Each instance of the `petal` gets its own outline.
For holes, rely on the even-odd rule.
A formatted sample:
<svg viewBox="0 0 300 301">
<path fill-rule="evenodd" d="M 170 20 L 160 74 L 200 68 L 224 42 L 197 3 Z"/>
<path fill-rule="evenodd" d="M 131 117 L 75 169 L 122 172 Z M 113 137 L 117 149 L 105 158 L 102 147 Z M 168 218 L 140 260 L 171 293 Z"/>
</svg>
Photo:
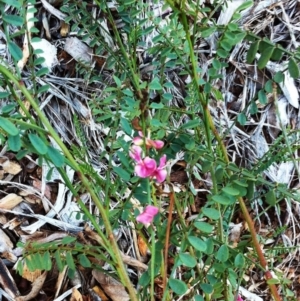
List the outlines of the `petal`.
<svg viewBox="0 0 300 301">
<path fill-rule="evenodd" d="M 145 178 L 149 176 L 149 172 L 146 167 L 142 164 L 137 164 L 135 167 L 135 171 L 136 175 L 142 178 Z"/>
<path fill-rule="evenodd" d="M 154 175 L 155 178 L 158 183 L 162 183 L 164 180 L 165 182 L 165 180 L 167 176 L 167 171 L 165 170 L 156 170 L 155 174 Z"/>
<path fill-rule="evenodd" d="M 138 133 L 140 137 L 144 137 L 143 132 L 142 131 L 138 131 Z"/>
<path fill-rule="evenodd" d="M 138 215 L 136 219 L 138 223 L 139 222 L 142 223 L 146 225 L 152 222 L 154 217 L 154 216 L 151 215 L 144 212 L 142 213 L 139 215 Z"/>
<path fill-rule="evenodd" d="M 146 158 L 143 161 L 144 165 L 147 169 L 149 172 L 150 173 L 154 172 L 156 170 L 157 164 L 156 166 L 156 162 L 155 160 L 148 157 L 144 157 Z"/>
<path fill-rule="evenodd" d="M 144 212 L 151 215 L 155 216 L 159 211 L 159 208 L 156 207 L 151 205 L 149 205 L 145 208 Z"/>
<path fill-rule="evenodd" d="M 166 163 L 166 159 L 167 159 L 166 155 L 163 155 L 160 159 L 160 163 L 158 168 L 160 169 L 165 167 Z"/>
<path fill-rule="evenodd" d="M 139 146 L 143 145 L 143 139 L 140 137 L 134 137 L 132 141 L 133 143 L 134 144 Z"/>
<path fill-rule="evenodd" d="M 163 148 L 164 144 L 164 142 L 160 140 L 151 140 L 152 144 L 152 145 L 155 149 L 159 149 Z"/>
<path fill-rule="evenodd" d="M 135 145 L 131 147 L 131 151 L 129 152 L 129 156 L 137 162 L 140 162 L 141 160 L 142 148 L 139 146 L 137 146 Z"/>
</svg>

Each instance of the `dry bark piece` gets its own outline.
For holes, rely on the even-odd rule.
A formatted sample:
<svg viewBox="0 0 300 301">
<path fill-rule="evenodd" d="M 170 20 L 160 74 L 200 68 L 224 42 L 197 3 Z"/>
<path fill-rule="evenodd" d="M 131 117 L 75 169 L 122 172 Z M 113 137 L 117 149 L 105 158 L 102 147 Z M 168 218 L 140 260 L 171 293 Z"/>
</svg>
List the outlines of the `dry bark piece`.
<svg viewBox="0 0 300 301">
<path fill-rule="evenodd" d="M 20 294 L 14 280 L 9 271 L 6 267 L 1 259 L 0 260 L 0 283 L 1 285 L 4 289 L 7 294 L 16 300 L 15 298 L 18 296 L 20 296 Z"/>
<path fill-rule="evenodd" d="M 129 296 L 124 287 L 122 284 L 113 278 L 97 270 L 92 270 L 92 274 L 94 277 L 99 283 L 103 289 L 106 294 L 114 301 L 128 301 L 130 300 Z"/>
<path fill-rule="evenodd" d="M 5 209 L 10 210 L 18 205 L 22 201 L 22 197 L 19 196 L 13 193 L 9 194 L 0 200 L 0 207 L 1 209 Z"/>
<path fill-rule="evenodd" d="M 28 301 L 36 297 L 39 293 L 42 288 L 43 285 L 47 275 L 47 272 L 45 272 L 37 278 L 36 279 L 33 283 L 32 285 L 32 289 L 30 293 L 24 296 L 17 297 L 15 300 L 16 301 Z"/>
</svg>

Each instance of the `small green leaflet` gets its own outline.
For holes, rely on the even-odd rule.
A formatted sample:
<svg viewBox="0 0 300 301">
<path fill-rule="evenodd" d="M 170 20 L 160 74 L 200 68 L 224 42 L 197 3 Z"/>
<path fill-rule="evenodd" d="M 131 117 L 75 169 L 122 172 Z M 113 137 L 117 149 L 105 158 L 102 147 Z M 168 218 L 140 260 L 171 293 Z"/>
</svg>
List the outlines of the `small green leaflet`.
<svg viewBox="0 0 300 301">
<path fill-rule="evenodd" d="M 21 146 L 21 140 L 19 135 L 13 135 L 15 136 L 9 135 L 8 138 L 8 143 L 9 149 L 15 152 L 18 152 L 20 150 Z"/>
<path fill-rule="evenodd" d="M 158 78 L 155 77 L 151 82 L 149 85 L 149 89 L 156 90 L 162 90 L 163 87 L 161 85 Z"/>
<path fill-rule="evenodd" d="M 252 43 L 247 53 L 246 60 L 248 64 L 252 64 L 254 60 L 259 47 L 259 41 L 255 41 L 257 42 Z"/>
<path fill-rule="evenodd" d="M 292 78 L 296 79 L 300 77 L 299 69 L 297 64 L 295 60 L 292 58 L 290 58 L 288 65 L 288 69 L 290 74 Z"/>
<path fill-rule="evenodd" d="M 209 218 L 213 220 L 216 220 L 220 218 L 220 212 L 217 210 L 213 208 L 202 208 L 202 213 Z"/>
<path fill-rule="evenodd" d="M 188 289 L 188 288 L 185 282 L 182 281 L 177 279 L 170 279 L 169 281 L 169 285 L 173 292 L 179 295 L 181 295 L 185 294 Z"/>
<path fill-rule="evenodd" d="M 205 242 L 201 239 L 197 237 L 193 236 L 189 236 L 188 239 L 191 245 L 197 250 L 202 252 L 206 252 L 205 251 L 207 247 Z"/>
<path fill-rule="evenodd" d="M 223 262 L 227 261 L 227 260 L 229 257 L 229 250 L 227 246 L 226 245 L 222 245 L 219 249 L 217 253 L 216 257 L 219 261 Z"/>
<path fill-rule="evenodd" d="M 21 51 L 20 47 L 13 42 L 11 41 L 8 42 L 8 47 L 9 51 L 14 59 L 17 61 L 21 60 L 23 56 L 22 49 Z"/>
<path fill-rule="evenodd" d="M 188 267 L 192 268 L 196 266 L 197 262 L 195 258 L 189 254 L 185 253 L 180 253 L 179 255 L 180 261 L 181 259 L 182 264 Z"/>
<path fill-rule="evenodd" d="M 257 65 L 259 69 L 263 69 L 267 64 L 269 62 L 273 52 L 275 48 L 273 47 L 275 46 L 266 46 L 268 47 L 264 48 L 258 61 Z"/>
<path fill-rule="evenodd" d="M 211 233 L 213 230 L 213 226 L 205 222 L 199 221 L 197 222 L 195 222 L 194 225 L 196 228 L 205 233 Z"/>
<path fill-rule="evenodd" d="M 22 26 L 24 23 L 24 19 L 21 17 L 16 15 L 12 15 L 4 14 L 3 17 L 2 17 L 5 22 L 12 25 L 17 26 Z"/>
<path fill-rule="evenodd" d="M 64 164 L 64 158 L 60 152 L 56 149 L 51 146 L 48 146 L 48 150 L 47 154 L 53 164 L 57 167 L 62 167 Z"/>
<path fill-rule="evenodd" d="M 45 155 L 48 151 L 48 147 L 40 137 L 34 134 L 29 134 L 29 139 L 33 146 L 37 152 L 37 153 L 41 155 Z"/>
<path fill-rule="evenodd" d="M 10 135 L 14 136 L 19 134 L 19 131 L 16 127 L 11 121 L 6 118 L 0 116 L 0 127 L 6 132 Z"/>
</svg>

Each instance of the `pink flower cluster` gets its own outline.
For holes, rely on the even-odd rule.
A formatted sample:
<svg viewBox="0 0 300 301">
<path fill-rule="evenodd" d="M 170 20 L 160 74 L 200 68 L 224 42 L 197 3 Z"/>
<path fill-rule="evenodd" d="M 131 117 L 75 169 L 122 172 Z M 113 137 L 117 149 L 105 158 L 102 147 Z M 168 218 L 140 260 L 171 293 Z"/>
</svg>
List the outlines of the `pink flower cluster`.
<svg viewBox="0 0 300 301">
<path fill-rule="evenodd" d="M 149 157 L 142 158 L 143 149 L 139 146 L 145 143 L 141 132 L 139 132 L 140 137 L 136 137 L 133 139 L 134 147 L 133 145 L 129 154 L 132 159 L 136 162 L 135 168 L 135 172 L 139 177 L 144 178 L 150 178 L 155 180 L 160 183 L 166 179 L 167 173 L 165 169 L 166 163 L 166 155 L 164 155 L 160 158 L 160 162 L 158 167 L 155 160 Z M 162 148 L 164 144 L 163 141 L 157 140 L 152 140 L 149 138 L 145 138 L 146 145 L 147 149 L 152 147 L 156 149 Z"/>
<path fill-rule="evenodd" d="M 142 132 L 139 132 L 139 136 L 133 139 L 133 145 L 129 154 L 132 159 L 136 162 L 135 167 L 135 171 L 136 175 L 142 178 L 147 178 L 154 179 L 159 183 L 163 182 L 166 178 L 167 172 L 165 168 L 166 164 L 166 155 L 164 155 L 160 158 L 158 167 L 155 160 L 147 156 L 143 158 L 143 149 L 140 147 L 145 143 L 146 148 L 149 149 L 152 147 L 156 149 L 160 149 L 164 146 L 164 142 L 159 140 L 151 140 L 150 137 L 144 138 Z M 150 224 L 159 211 L 157 207 L 149 205 L 143 210 L 145 211 L 138 215 L 136 219 L 137 221 L 146 225 Z"/>
</svg>

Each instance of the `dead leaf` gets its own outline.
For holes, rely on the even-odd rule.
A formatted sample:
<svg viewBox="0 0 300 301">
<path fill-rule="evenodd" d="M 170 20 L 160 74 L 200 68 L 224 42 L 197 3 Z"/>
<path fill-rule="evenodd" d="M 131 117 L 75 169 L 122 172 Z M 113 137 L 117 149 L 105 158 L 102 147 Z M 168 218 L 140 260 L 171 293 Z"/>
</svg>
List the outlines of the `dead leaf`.
<svg viewBox="0 0 300 301">
<path fill-rule="evenodd" d="M 19 173 L 22 169 L 20 165 L 20 164 L 13 162 L 9 160 L 8 160 L 2 164 L 2 169 L 3 167 L 4 172 L 15 175 Z"/>
<path fill-rule="evenodd" d="M 24 296 L 17 297 L 15 300 L 16 301 L 28 301 L 36 297 L 39 293 L 42 288 L 43 285 L 47 275 L 47 272 L 45 272 L 35 280 L 32 285 L 32 289 L 30 293 Z"/>
<path fill-rule="evenodd" d="M 72 294 L 70 300 L 71 301 L 83 301 L 83 298 L 80 292 L 75 288 L 72 289 Z"/>
<path fill-rule="evenodd" d="M 116 280 L 108 275 L 94 269 L 91 273 L 101 286 L 106 294 L 107 295 L 114 301 L 128 301 L 130 300 L 129 296 L 124 287 L 121 283 Z"/>
<path fill-rule="evenodd" d="M 138 236 L 138 245 L 140 253 L 144 258 L 147 255 L 148 247 L 142 236 Z"/>
<path fill-rule="evenodd" d="M 37 278 L 41 276 L 42 272 L 43 271 L 39 270 L 38 269 L 33 272 L 30 271 L 27 266 L 24 260 L 23 263 L 23 271 L 22 278 L 23 278 L 31 282 L 34 282 Z"/>
<path fill-rule="evenodd" d="M 103 301 L 109 301 L 109 299 L 105 294 L 102 289 L 98 286 L 94 286 L 92 289 L 101 299 Z"/>
<path fill-rule="evenodd" d="M 15 207 L 22 201 L 22 197 L 19 196 L 13 193 L 9 194 L 0 200 L 0 207 L 1 209 L 5 209 L 10 210 Z"/>
</svg>

